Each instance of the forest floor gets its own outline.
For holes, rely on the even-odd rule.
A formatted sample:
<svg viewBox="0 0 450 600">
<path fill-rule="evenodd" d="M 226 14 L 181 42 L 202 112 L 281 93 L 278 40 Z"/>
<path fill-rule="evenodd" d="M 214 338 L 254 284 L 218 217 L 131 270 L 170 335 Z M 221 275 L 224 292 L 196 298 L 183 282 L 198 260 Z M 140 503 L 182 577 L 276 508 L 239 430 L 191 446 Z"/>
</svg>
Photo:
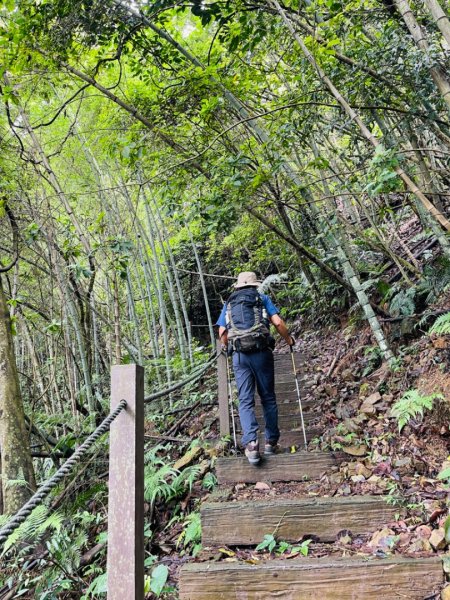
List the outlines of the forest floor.
<svg viewBox="0 0 450 600">
<path fill-rule="evenodd" d="M 423 557 L 446 552 L 445 528 L 448 511 L 448 483 L 437 478 L 438 473 L 450 466 L 450 362 L 450 336 L 435 337 L 420 333 L 396 348 L 398 360 L 392 371 L 380 362 L 379 355 L 370 343 L 370 331 L 365 327 L 354 331 L 344 322 L 340 328 L 302 328 L 297 324 L 298 349 L 306 359 L 302 374 L 310 384 L 307 394 L 314 398 L 314 408 L 319 420 L 318 428 L 322 433 L 310 442 L 309 449 L 329 450 L 343 452 L 347 458 L 316 481 L 284 483 L 259 482 L 255 485 L 242 483 L 209 492 L 197 481 L 182 503 L 182 508 L 196 510 L 201 499 L 225 501 L 366 495 L 384 495 L 389 504 L 398 508 L 396 519 L 368 536 L 353 536 L 349 530 L 340 532 L 333 543 L 322 543 L 313 537 L 308 548 L 308 556 L 360 556 L 365 555 Z M 194 559 L 176 547 L 183 526 L 179 523 L 160 531 L 153 541 L 154 550 L 165 555 L 162 560 L 170 568 L 172 584 L 176 585 L 178 566 L 189 560 L 210 560 L 243 561 L 253 564 L 275 558 L 291 558 L 298 555 L 299 551 L 292 552 L 292 546 L 276 553 L 252 548 L 202 548 Z M 443 398 L 434 401 L 433 409 L 417 419 L 411 419 L 400 432 L 397 420 L 391 413 L 392 406 L 409 389 L 417 389 L 422 394 L 441 393 Z M 198 413 L 185 422 L 181 435 L 186 436 L 197 434 L 207 439 L 216 436 L 216 407 Z M 214 451 L 200 452 L 197 458 L 214 455 Z M 450 557 L 444 567 L 450 571 Z"/>
</svg>

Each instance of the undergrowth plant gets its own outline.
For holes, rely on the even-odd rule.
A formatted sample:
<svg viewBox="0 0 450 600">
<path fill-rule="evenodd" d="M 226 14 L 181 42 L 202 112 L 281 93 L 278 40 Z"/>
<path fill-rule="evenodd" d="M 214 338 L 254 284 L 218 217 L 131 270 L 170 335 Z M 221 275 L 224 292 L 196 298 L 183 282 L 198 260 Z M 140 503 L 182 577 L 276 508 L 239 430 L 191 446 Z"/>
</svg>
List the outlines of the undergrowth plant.
<svg viewBox="0 0 450 600">
<path fill-rule="evenodd" d="M 183 549 L 180 554 L 190 553 L 194 557 L 199 553 L 202 547 L 201 544 L 201 520 L 199 512 L 192 512 L 185 520 L 183 530 L 177 541 L 177 547 L 183 546 Z"/>
<path fill-rule="evenodd" d="M 186 468 L 181 472 L 173 468 L 172 464 L 167 464 L 165 460 L 157 454 L 162 450 L 166 453 L 166 446 L 159 445 L 146 452 L 144 459 L 145 464 L 144 479 L 144 496 L 146 501 L 150 503 L 152 507 L 160 500 L 168 502 L 178 497 L 187 489 L 191 489 L 199 474 L 199 465 L 194 465 Z"/>
<path fill-rule="evenodd" d="M 438 479 L 444 482 L 444 484 L 448 487 L 450 487 L 450 466 L 449 466 L 440 471 L 438 475 L 437 476 Z"/>
<path fill-rule="evenodd" d="M 78 574 L 82 555 L 88 545 L 88 530 L 99 525 L 103 516 L 99 514 L 91 514 L 86 511 L 73 513 L 69 516 L 57 511 L 50 513 L 46 506 L 40 504 L 27 519 L 8 539 L 2 554 L 2 561 L 8 560 L 8 567 L 16 572 L 14 580 L 8 580 L 8 570 L 3 568 L 0 577 L 0 585 L 15 586 L 17 598 L 27 593 L 40 600 L 55 600 L 65 593 L 76 593 L 86 585 L 84 579 Z M 34 564 L 29 554 L 36 558 L 34 568 L 30 568 Z M 35 548 L 41 543 L 41 549 L 37 554 Z"/>
<path fill-rule="evenodd" d="M 441 399 L 443 398 L 442 394 L 436 393 L 427 396 L 421 395 L 417 389 L 411 389 L 404 393 L 401 399 L 399 400 L 393 405 L 391 413 L 397 420 L 399 431 L 400 433 L 403 428 L 412 418 L 423 417 L 425 410 L 432 410 L 434 399 Z"/>
<path fill-rule="evenodd" d="M 277 540 L 274 534 L 266 534 L 264 537 L 262 542 L 256 547 L 256 551 L 258 552 L 266 550 L 270 553 L 274 552 L 276 554 L 281 555 L 286 553 L 291 554 L 300 554 L 304 556 L 307 556 L 309 552 L 309 546 L 312 540 L 308 539 L 296 545 L 293 545 L 283 540 Z"/>
<path fill-rule="evenodd" d="M 433 324 L 429 330 L 429 334 L 434 334 L 441 335 L 450 334 L 450 311 L 438 317 L 434 324 Z"/>
</svg>

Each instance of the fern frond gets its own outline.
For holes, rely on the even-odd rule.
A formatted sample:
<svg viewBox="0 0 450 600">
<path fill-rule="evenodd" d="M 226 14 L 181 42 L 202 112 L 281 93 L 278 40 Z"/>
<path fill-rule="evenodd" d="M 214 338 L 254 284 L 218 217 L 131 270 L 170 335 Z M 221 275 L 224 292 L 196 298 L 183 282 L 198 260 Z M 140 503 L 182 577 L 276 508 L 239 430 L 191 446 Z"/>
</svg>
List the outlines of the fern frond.
<svg viewBox="0 0 450 600">
<path fill-rule="evenodd" d="M 150 464 L 157 465 L 161 465 L 161 466 L 165 464 L 163 458 L 157 456 L 158 452 L 166 451 L 165 445 L 159 444 L 152 448 L 145 453 L 144 458 L 144 464 L 146 465 Z"/>
<path fill-rule="evenodd" d="M 44 505 L 38 505 L 32 512 L 24 522 L 9 536 L 4 545 L 3 555 L 13 546 L 16 545 L 21 541 L 25 541 L 35 540 L 42 532 L 41 528 L 48 516 L 48 508 Z"/>
<path fill-rule="evenodd" d="M 45 521 L 40 524 L 36 529 L 36 534 L 43 534 L 48 529 L 52 529 L 59 532 L 63 523 L 64 517 L 58 510 L 49 514 Z"/>
<path fill-rule="evenodd" d="M 435 334 L 439 335 L 450 334 L 450 311 L 449 313 L 444 314 L 437 318 L 435 322 L 429 330 L 428 334 Z"/>
<path fill-rule="evenodd" d="M 174 495 L 178 495 L 187 488 L 191 489 L 193 485 L 197 479 L 201 468 L 197 465 L 192 465 L 194 466 L 188 467 L 178 474 L 174 479 L 172 483 L 172 487 Z"/>
<path fill-rule="evenodd" d="M 173 480 L 177 476 L 177 472 L 169 465 L 165 465 L 158 469 L 155 469 L 154 465 L 148 465 L 145 469 L 144 494 L 145 500 L 153 504 L 160 498 L 167 500 L 171 497 L 172 489 L 169 478 Z"/>
<path fill-rule="evenodd" d="M 414 417 L 423 416 L 425 409 L 432 410 L 434 400 L 438 398 L 443 398 L 442 394 L 434 393 L 428 396 L 422 396 L 417 389 L 411 389 L 404 393 L 401 399 L 394 404 L 391 411 L 392 416 L 396 418 L 398 423 L 399 431 Z"/>
</svg>

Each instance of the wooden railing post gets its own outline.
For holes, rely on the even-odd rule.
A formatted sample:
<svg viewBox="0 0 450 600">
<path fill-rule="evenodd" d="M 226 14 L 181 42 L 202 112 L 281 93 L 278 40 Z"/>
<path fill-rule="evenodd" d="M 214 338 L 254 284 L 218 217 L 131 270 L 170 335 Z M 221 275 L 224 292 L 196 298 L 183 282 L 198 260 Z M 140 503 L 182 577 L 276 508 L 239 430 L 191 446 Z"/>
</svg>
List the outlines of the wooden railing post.
<svg viewBox="0 0 450 600">
<path fill-rule="evenodd" d="M 227 364 L 226 365 L 227 358 L 224 354 L 220 354 L 217 361 L 218 381 L 218 392 L 219 412 L 220 436 L 230 435 L 230 421 L 228 399 Z M 216 349 L 219 354 L 221 351 L 221 344 L 218 339 Z"/>
<path fill-rule="evenodd" d="M 127 402 L 126 408 L 113 422 L 110 429 L 108 527 L 107 579 L 107 600 L 144 600 L 144 369 L 136 365 L 120 365 L 112 367 L 111 380 L 111 410 L 123 399 Z"/>
</svg>

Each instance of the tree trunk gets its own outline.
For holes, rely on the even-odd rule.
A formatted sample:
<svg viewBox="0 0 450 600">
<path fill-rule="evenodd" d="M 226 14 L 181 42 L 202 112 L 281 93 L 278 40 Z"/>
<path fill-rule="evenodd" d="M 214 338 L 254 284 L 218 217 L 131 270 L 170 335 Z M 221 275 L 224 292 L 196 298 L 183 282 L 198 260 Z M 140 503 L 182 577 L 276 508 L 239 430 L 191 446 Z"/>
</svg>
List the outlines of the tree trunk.
<svg viewBox="0 0 450 600">
<path fill-rule="evenodd" d="M 437 0 L 424 0 L 424 3 L 427 7 L 431 13 L 436 24 L 440 30 L 447 43 L 450 49 L 450 21 L 448 17 Z"/>
<path fill-rule="evenodd" d="M 185 227 L 187 231 L 195 259 L 199 274 L 200 282 L 204 298 L 205 308 L 207 319 L 211 343 L 211 348 L 214 352 L 215 344 L 215 339 L 210 309 L 205 280 L 203 273 L 203 269 L 199 254 L 198 253 L 193 236 L 188 223 L 185 221 Z"/>
<path fill-rule="evenodd" d="M 407 27 L 417 46 L 429 57 L 429 45 L 424 32 L 417 21 L 413 12 L 409 4 L 408 0 L 394 0 L 398 10 L 400 13 Z M 437 66 L 430 66 L 429 70 L 433 80 L 448 108 L 450 109 L 450 84 L 443 69 Z"/>
<path fill-rule="evenodd" d="M 6 514 L 16 512 L 30 497 L 36 486 L 29 441 L 19 383 L 14 352 L 10 317 L 2 284 L 2 280 L 0 276 L 0 437 L 2 484 L 3 507 Z"/>
</svg>

